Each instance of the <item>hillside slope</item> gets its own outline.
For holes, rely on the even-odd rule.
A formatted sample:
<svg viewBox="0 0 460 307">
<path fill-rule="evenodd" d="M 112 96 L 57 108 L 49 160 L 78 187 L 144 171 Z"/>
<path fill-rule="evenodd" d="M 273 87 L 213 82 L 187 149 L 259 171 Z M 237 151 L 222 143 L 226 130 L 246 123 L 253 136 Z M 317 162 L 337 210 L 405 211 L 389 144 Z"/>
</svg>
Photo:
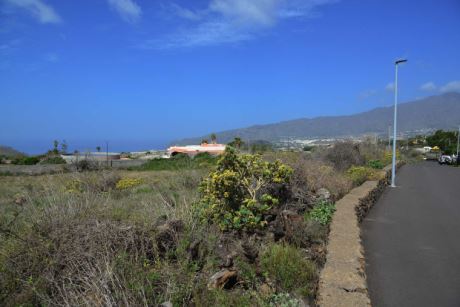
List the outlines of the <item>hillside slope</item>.
<svg viewBox="0 0 460 307">
<path fill-rule="evenodd" d="M 265 125 L 259 125 L 216 133 L 219 142 L 226 143 L 238 136 L 245 140 L 260 140 L 277 141 L 289 137 L 306 139 L 311 138 L 322 138 L 356 136 L 373 133 L 382 134 L 387 134 L 388 128 L 393 122 L 393 106 L 377 108 L 366 112 L 345 116 L 334 116 L 311 118 L 305 118 Z M 422 130 L 445 129 L 455 129 L 460 123 L 460 93 L 447 93 L 441 95 L 428 97 L 414 101 L 400 104 L 398 110 L 398 131 L 403 132 L 413 132 Z M 207 136 L 183 139 L 175 143 L 179 144 L 188 144 L 197 143 Z"/>
</svg>

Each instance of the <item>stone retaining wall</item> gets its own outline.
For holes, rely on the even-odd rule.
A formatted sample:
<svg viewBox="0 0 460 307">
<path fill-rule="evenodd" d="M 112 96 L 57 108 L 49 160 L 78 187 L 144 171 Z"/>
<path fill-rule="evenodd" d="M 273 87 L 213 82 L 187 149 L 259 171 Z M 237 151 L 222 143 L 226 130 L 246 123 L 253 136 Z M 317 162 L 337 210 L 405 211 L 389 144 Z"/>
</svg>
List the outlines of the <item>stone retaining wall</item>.
<svg viewBox="0 0 460 307">
<path fill-rule="evenodd" d="M 391 176 L 391 166 L 383 169 L 382 179 L 377 181 L 368 181 L 353 190 L 340 200 L 336 202 L 336 210 L 331 223 L 329 238 L 329 242 L 327 248 L 327 259 L 324 267 L 320 275 L 318 298 L 317 302 L 319 306 L 329 307 L 344 306 L 351 306 L 355 307 L 371 305 L 368 294 L 364 266 L 363 248 L 361 244 L 360 231 L 359 223 L 360 223 L 380 196 L 383 191 L 388 184 Z M 398 163 L 399 168 L 403 163 Z"/>
</svg>

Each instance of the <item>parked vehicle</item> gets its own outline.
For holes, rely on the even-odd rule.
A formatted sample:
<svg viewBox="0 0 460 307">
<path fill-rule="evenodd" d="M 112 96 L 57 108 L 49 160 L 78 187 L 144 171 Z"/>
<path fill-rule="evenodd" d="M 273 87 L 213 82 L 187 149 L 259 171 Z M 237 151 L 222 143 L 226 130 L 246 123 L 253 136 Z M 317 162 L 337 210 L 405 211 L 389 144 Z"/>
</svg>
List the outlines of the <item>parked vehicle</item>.
<svg viewBox="0 0 460 307">
<path fill-rule="evenodd" d="M 443 164 L 449 164 L 447 165 L 453 164 L 453 160 L 452 156 L 446 155 L 441 155 L 438 160 L 438 163 L 442 165 Z"/>
</svg>

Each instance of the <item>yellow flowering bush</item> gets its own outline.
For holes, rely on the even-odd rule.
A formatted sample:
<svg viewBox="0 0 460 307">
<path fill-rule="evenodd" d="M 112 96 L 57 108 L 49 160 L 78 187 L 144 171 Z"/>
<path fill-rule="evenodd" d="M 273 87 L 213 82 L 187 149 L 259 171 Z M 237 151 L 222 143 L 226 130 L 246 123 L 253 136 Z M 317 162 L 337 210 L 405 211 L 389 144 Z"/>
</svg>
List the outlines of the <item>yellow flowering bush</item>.
<svg viewBox="0 0 460 307">
<path fill-rule="evenodd" d="M 369 167 L 359 166 L 352 166 L 352 167 L 348 169 L 347 174 L 348 177 L 352 180 L 355 185 L 360 185 L 363 183 L 368 180 L 378 180 L 380 176 L 378 171 L 374 169 Z"/>
<path fill-rule="evenodd" d="M 392 151 L 385 151 L 384 156 L 382 160 L 382 162 L 384 165 L 388 165 L 392 163 Z M 401 158 L 401 154 L 399 150 L 396 150 L 396 160 L 400 160 Z"/>
<path fill-rule="evenodd" d="M 116 189 L 121 190 L 129 189 L 139 185 L 142 184 L 142 180 L 138 178 L 123 178 L 119 180 L 116 185 Z"/>
<path fill-rule="evenodd" d="M 210 173 L 208 177 L 203 180 L 200 186 L 200 199 L 197 204 L 197 208 L 202 219 L 216 223 L 222 230 L 237 229 L 251 229 L 264 227 L 266 223 L 263 219 L 263 215 L 274 206 L 278 205 L 279 201 L 270 190 L 275 186 L 282 186 L 288 183 L 293 170 L 279 161 L 272 162 L 263 161 L 260 155 L 239 155 L 229 146 L 218 162 L 216 170 Z"/>
<path fill-rule="evenodd" d="M 65 186 L 65 192 L 68 193 L 79 193 L 83 191 L 83 184 L 81 180 L 77 179 L 73 179 L 73 180 L 68 181 Z"/>
</svg>

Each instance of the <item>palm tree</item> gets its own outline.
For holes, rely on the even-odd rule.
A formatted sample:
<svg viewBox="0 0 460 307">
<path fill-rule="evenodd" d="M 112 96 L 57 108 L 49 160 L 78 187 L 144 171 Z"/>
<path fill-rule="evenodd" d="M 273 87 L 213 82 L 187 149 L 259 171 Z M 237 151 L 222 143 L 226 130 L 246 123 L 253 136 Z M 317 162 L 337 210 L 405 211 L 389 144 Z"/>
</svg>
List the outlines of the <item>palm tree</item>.
<svg viewBox="0 0 460 307">
<path fill-rule="evenodd" d="M 67 153 L 68 145 L 66 141 L 67 140 L 63 140 L 61 143 L 61 150 L 63 154 L 66 154 Z"/>
<path fill-rule="evenodd" d="M 242 145 L 242 141 L 240 137 L 235 137 L 233 143 L 236 148 L 240 149 L 241 145 Z"/>
<path fill-rule="evenodd" d="M 100 152 L 101 148 L 102 147 L 98 146 L 96 148 L 97 152 Z"/>
<path fill-rule="evenodd" d="M 53 151 L 53 153 L 57 154 L 58 152 L 59 141 L 58 140 L 54 140 L 53 143 L 53 148 L 54 146 Z"/>
<path fill-rule="evenodd" d="M 217 141 L 217 137 L 215 133 L 212 133 L 210 136 L 211 142 L 214 144 L 216 144 Z"/>
</svg>

